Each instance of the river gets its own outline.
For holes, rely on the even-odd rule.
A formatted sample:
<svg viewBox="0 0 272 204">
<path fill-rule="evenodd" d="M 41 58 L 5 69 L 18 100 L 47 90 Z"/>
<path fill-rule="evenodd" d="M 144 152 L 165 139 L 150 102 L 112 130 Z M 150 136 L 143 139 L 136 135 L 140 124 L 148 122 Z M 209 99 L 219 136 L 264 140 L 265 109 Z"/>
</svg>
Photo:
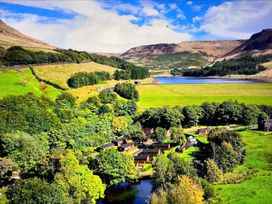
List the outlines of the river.
<svg viewBox="0 0 272 204">
<path fill-rule="evenodd" d="M 151 194 L 153 186 L 152 184 L 152 180 L 148 179 L 149 180 L 141 180 L 137 183 L 132 185 L 124 190 L 118 190 L 120 191 L 112 190 L 108 191 L 104 200 L 100 200 L 97 204 L 146 204 L 148 203 L 149 195 Z"/>
</svg>

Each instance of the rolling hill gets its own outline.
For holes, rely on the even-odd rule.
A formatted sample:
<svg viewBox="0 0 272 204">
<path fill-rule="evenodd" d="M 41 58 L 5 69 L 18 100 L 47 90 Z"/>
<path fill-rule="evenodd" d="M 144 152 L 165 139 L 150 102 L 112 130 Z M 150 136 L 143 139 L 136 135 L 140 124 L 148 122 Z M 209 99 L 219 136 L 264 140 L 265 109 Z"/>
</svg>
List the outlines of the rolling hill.
<svg viewBox="0 0 272 204">
<path fill-rule="evenodd" d="M 167 70 L 175 68 L 198 68 L 212 64 L 217 61 L 220 61 L 226 59 L 238 58 L 247 55 L 253 56 L 264 55 L 272 55 L 272 29 L 265 29 L 260 32 L 253 34 L 250 39 L 244 40 L 234 40 L 200 41 L 191 41 L 174 44 L 160 44 L 146 45 L 132 48 L 120 55 L 122 58 L 138 65 L 145 66 L 154 70 Z"/>
<path fill-rule="evenodd" d="M 195 67 L 199 67 L 203 66 L 209 62 L 213 62 L 217 58 L 228 52 L 233 49 L 240 45 L 245 41 L 241 40 L 223 40 L 221 41 L 193 41 L 183 42 L 176 44 L 162 44 L 146 45 L 132 48 L 119 56 L 122 58 L 138 65 L 145 66 L 151 69 L 170 69 L 174 68 Z M 168 62 L 171 61 L 171 63 Z"/>
<path fill-rule="evenodd" d="M 5 23 L 0 19 L 0 46 L 7 48 L 14 46 L 20 46 L 26 48 L 37 49 L 43 51 L 49 51 L 57 48 L 46 43 L 28 36 L 11 27 Z"/>
</svg>

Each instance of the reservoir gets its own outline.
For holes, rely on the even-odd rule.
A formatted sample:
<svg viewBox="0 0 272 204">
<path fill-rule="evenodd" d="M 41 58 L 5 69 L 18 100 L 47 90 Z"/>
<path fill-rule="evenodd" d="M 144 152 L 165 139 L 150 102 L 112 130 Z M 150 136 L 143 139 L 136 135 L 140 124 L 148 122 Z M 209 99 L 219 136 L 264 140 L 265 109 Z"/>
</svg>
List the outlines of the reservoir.
<svg viewBox="0 0 272 204">
<path fill-rule="evenodd" d="M 155 77 L 155 80 L 160 84 L 242 84 L 255 83 L 259 83 L 260 81 L 255 80 L 243 79 L 239 79 L 221 78 L 208 78 L 190 77 Z"/>
</svg>

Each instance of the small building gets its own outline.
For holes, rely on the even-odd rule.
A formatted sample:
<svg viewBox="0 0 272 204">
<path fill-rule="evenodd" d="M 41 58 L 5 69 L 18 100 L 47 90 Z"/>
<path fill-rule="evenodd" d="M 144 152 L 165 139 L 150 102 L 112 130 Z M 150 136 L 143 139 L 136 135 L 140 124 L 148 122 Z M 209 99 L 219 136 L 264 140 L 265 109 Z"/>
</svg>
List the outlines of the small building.
<svg viewBox="0 0 272 204">
<path fill-rule="evenodd" d="M 120 146 L 119 149 L 121 151 L 128 151 L 134 148 L 135 144 L 134 146 L 134 142 L 130 142 L 132 143 L 127 143 Z"/>
<path fill-rule="evenodd" d="M 112 143 L 108 143 L 106 144 L 101 146 L 96 149 L 98 152 L 102 151 L 109 148 L 114 146 L 114 144 Z"/>
<path fill-rule="evenodd" d="M 150 159 L 149 155 L 136 155 L 138 156 L 134 156 L 134 161 L 136 165 L 141 164 L 150 163 Z"/>
<path fill-rule="evenodd" d="M 161 150 L 159 149 L 143 149 L 143 151 L 139 154 L 142 155 L 148 155 L 150 158 L 150 160 L 153 160 L 153 156 L 154 157 L 160 154 L 161 152 Z"/>
<path fill-rule="evenodd" d="M 112 141 L 113 144 L 114 142 L 114 145 L 119 146 L 123 145 L 121 144 L 126 144 L 127 143 L 127 139 L 124 137 L 120 138 L 118 138 Z"/>
<path fill-rule="evenodd" d="M 152 147 L 155 149 L 165 150 L 169 150 L 171 147 L 171 145 L 169 144 L 155 143 L 151 145 L 153 146 Z"/>
<path fill-rule="evenodd" d="M 264 130 L 267 131 L 272 131 L 272 119 L 269 119 L 265 121 L 264 126 Z"/>
</svg>

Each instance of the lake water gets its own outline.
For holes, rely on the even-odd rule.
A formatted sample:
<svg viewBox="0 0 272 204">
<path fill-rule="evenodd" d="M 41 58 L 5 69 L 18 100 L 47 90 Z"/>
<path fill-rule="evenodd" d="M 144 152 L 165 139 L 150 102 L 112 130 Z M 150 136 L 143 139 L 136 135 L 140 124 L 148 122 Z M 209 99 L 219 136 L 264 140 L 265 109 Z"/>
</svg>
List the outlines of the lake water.
<svg viewBox="0 0 272 204">
<path fill-rule="evenodd" d="M 157 80 L 159 84 L 243 84 L 252 83 L 256 83 L 259 81 L 255 80 L 238 79 L 220 78 L 207 78 L 189 77 L 155 77 L 155 80 Z"/>
</svg>

